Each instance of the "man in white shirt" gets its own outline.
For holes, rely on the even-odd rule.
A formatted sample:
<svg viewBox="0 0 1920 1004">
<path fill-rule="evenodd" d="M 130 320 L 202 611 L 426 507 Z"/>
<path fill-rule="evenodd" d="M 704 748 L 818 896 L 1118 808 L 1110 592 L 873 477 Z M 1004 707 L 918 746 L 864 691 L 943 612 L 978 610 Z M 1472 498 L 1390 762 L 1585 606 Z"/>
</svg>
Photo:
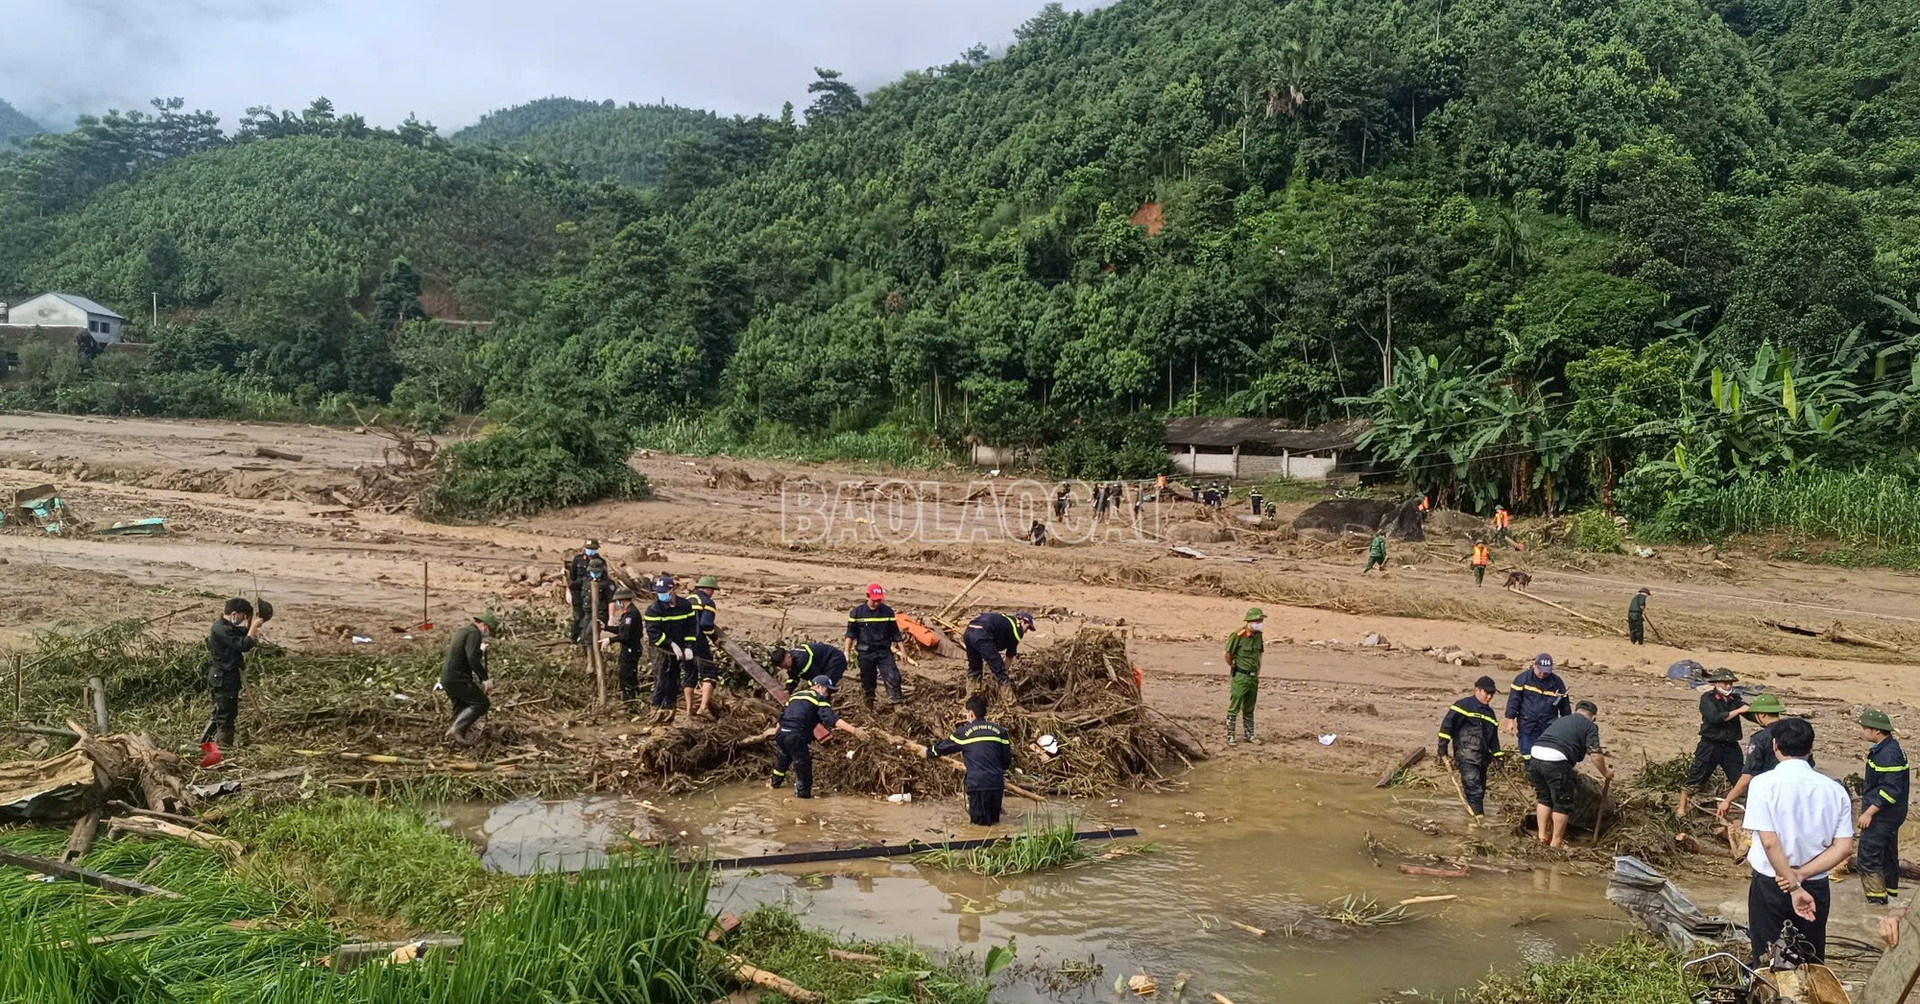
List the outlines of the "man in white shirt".
<svg viewBox="0 0 1920 1004">
<path fill-rule="evenodd" d="M 1747 860 L 1754 873 L 1748 889 L 1752 963 L 1756 966 L 1790 921 L 1798 937 L 1788 939 L 1803 963 L 1824 960 L 1826 927 L 1830 909 L 1829 871 L 1849 856 L 1854 845 L 1851 797 L 1839 783 L 1814 771 L 1808 761 L 1814 738 L 1813 727 L 1802 719 L 1786 718 L 1771 727 L 1771 740 L 1780 765 L 1754 779 L 1749 789 L 1744 826 L 1755 834 Z"/>
</svg>

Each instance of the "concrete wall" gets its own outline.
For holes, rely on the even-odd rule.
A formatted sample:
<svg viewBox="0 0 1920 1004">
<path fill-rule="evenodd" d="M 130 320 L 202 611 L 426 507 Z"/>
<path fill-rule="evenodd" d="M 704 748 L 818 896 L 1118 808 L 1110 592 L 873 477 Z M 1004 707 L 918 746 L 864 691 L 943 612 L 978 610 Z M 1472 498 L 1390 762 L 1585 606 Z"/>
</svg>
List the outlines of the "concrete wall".
<svg viewBox="0 0 1920 1004">
<path fill-rule="evenodd" d="M 1169 461 L 1178 472 L 1207 476 L 1220 476 L 1243 479 L 1286 477 L 1302 481 L 1323 481 L 1337 468 L 1337 456 L 1291 455 L 1268 456 L 1242 453 L 1237 456 L 1231 451 L 1178 450 L 1169 449 Z"/>
<path fill-rule="evenodd" d="M 1180 472 L 1200 475 L 1234 477 L 1236 473 L 1235 456 L 1229 451 L 1176 451 L 1169 448 L 1169 458 L 1174 469 Z"/>
</svg>

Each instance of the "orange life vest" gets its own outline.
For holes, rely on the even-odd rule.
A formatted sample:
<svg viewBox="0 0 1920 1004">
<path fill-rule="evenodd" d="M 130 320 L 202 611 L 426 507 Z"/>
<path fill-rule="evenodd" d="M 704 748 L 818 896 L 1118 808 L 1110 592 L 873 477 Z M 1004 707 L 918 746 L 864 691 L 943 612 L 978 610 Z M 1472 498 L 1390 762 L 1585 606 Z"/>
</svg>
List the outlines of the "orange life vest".
<svg viewBox="0 0 1920 1004">
<path fill-rule="evenodd" d="M 1475 544 L 1471 560 L 1472 565 L 1483 567 L 1488 565 L 1490 558 L 1488 549 L 1485 544 Z"/>
</svg>

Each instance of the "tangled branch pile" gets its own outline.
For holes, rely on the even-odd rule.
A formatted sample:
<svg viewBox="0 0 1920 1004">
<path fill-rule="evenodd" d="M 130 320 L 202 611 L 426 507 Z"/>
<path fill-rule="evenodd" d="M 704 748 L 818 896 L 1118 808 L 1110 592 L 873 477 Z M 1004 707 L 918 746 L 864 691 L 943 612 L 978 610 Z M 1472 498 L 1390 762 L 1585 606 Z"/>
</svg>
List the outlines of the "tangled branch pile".
<svg viewBox="0 0 1920 1004">
<path fill-rule="evenodd" d="M 988 716 L 1010 732 L 1018 772 L 1011 779 L 1022 787 L 1054 794 L 1101 794 L 1122 787 L 1153 788 L 1166 778 L 1162 767 L 1175 762 L 1191 763 L 1208 755 L 1200 741 L 1163 718 L 1155 720 L 1143 701 L 1120 633 L 1088 627 L 1063 643 L 1023 654 L 1015 685 L 1018 708 L 994 707 Z M 966 686 L 957 671 L 947 681 L 917 680 L 907 705 L 867 710 L 845 690 L 836 705 L 849 722 L 870 731 L 865 741 L 841 733 L 815 749 L 816 785 L 837 792 L 881 795 L 905 792 L 934 796 L 951 796 L 963 790 L 963 775 L 949 763 L 930 762 L 897 741 L 903 739 L 925 744 L 948 734 L 960 719 Z M 772 769 L 775 708 L 755 698 L 752 708 L 739 708 L 719 721 L 695 723 L 683 729 L 658 730 L 624 749 L 602 751 L 600 769 L 611 775 L 624 768 L 635 778 L 673 790 L 718 782 L 766 779 Z M 1059 755 L 1045 756 L 1036 743 L 1047 734 L 1060 741 Z"/>
</svg>

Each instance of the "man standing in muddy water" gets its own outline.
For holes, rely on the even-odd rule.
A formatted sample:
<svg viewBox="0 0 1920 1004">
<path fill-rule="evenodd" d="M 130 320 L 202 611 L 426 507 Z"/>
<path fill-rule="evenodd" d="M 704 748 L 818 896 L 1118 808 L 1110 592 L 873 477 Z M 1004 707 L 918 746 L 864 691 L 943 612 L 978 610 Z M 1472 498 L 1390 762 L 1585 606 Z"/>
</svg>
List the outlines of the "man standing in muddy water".
<svg viewBox="0 0 1920 1004">
<path fill-rule="evenodd" d="M 1537 838 L 1542 844 L 1556 848 L 1563 847 L 1570 818 L 1575 808 L 1578 787 L 1576 765 L 1590 755 L 1606 782 L 1611 783 L 1614 774 L 1603 753 L 1599 730 L 1596 724 L 1597 704 L 1583 700 L 1576 705 L 1574 713 L 1557 719 L 1540 734 L 1533 744 L 1533 755 L 1528 759 L 1527 774 L 1535 789 Z"/>
<path fill-rule="evenodd" d="M 966 698 L 965 704 L 968 720 L 953 731 L 950 736 L 930 744 L 925 753 L 927 760 L 957 753 L 962 755 L 965 768 L 965 783 L 970 821 L 977 826 L 996 825 L 1002 817 L 1005 786 L 1005 773 L 1012 763 L 1011 742 L 1004 728 L 986 719 L 988 701 L 983 693 Z"/>
<path fill-rule="evenodd" d="M 1473 825 L 1479 825 L 1485 818 L 1484 801 L 1487 769 L 1499 752 L 1498 725 L 1489 702 L 1497 695 L 1497 687 L 1492 677 L 1482 676 L 1475 681 L 1473 693 L 1453 703 L 1441 722 L 1438 736 L 1437 755 L 1444 763 L 1452 746 L 1454 766 L 1458 772 L 1463 796 L 1472 815 Z"/>
<path fill-rule="evenodd" d="M 813 678 L 809 687 L 797 690 L 789 698 L 780 718 L 775 737 L 777 752 L 775 769 L 770 780 L 770 787 L 777 790 L 784 786 L 788 771 L 793 773 L 796 798 L 812 799 L 812 760 L 811 749 L 816 725 L 853 733 L 857 731 L 838 716 L 829 702 L 834 681 L 823 675 Z"/>
<path fill-rule="evenodd" d="M 1235 745 L 1235 721 L 1237 716 L 1243 720 L 1246 742 L 1255 742 L 1253 722 L 1264 646 L 1264 612 L 1259 608 L 1250 608 L 1244 616 L 1243 627 L 1227 637 L 1224 656 L 1230 671 L 1230 687 L 1226 741 L 1229 746 Z"/>
<path fill-rule="evenodd" d="M 1549 653 L 1539 653 L 1528 668 L 1520 673 L 1512 683 L 1505 712 L 1508 729 L 1516 734 L 1516 746 L 1523 758 L 1528 757 L 1535 739 L 1557 720 L 1572 713 L 1567 686 L 1554 670 L 1554 659 Z"/>
</svg>

